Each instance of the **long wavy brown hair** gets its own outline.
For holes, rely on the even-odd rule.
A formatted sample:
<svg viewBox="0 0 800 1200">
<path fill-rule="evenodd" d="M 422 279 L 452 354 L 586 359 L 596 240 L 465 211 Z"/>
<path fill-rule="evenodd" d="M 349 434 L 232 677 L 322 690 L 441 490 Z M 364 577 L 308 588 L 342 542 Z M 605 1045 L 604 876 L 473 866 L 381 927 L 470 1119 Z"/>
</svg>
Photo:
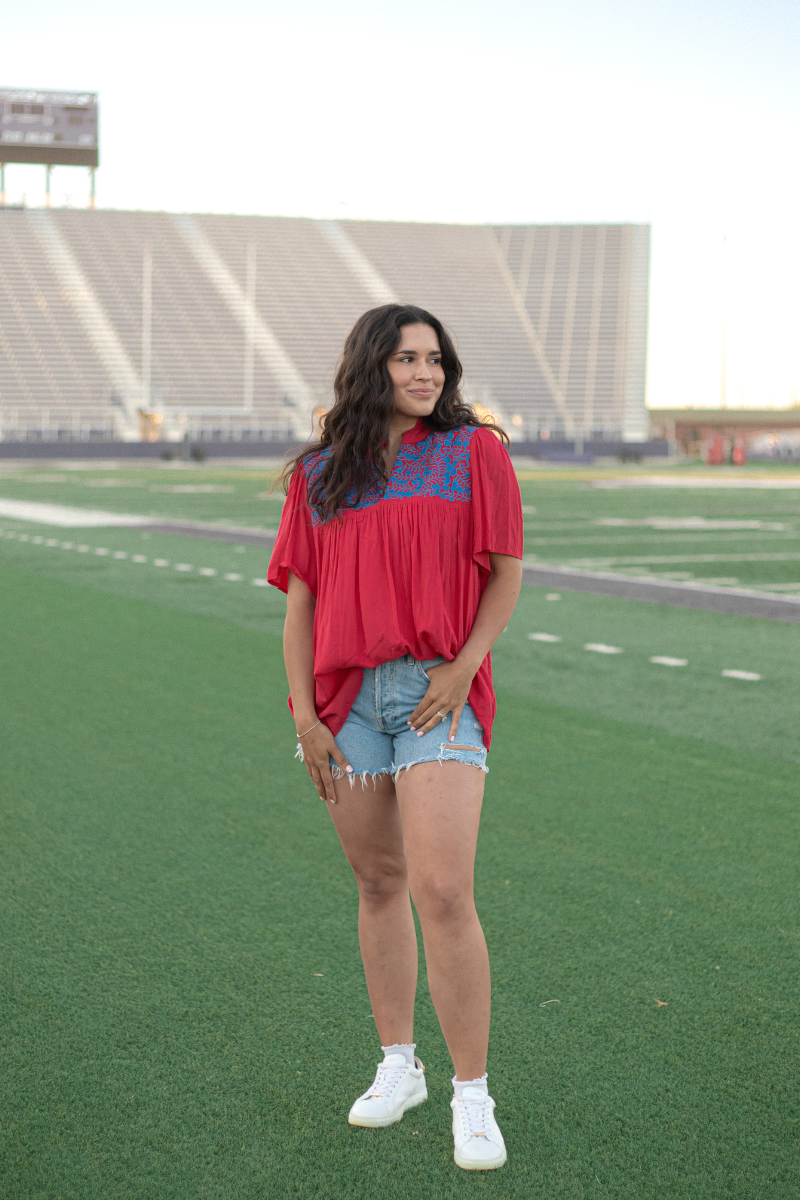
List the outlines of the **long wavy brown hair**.
<svg viewBox="0 0 800 1200">
<path fill-rule="evenodd" d="M 384 490 L 389 480 L 384 457 L 394 405 L 394 388 L 386 362 L 400 344 L 402 327 L 425 323 L 437 333 L 445 379 L 441 395 L 426 422 L 433 431 L 446 431 L 465 426 L 487 425 L 508 443 L 506 432 L 490 421 L 481 420 L 460 395 L 462 368 L 452 339 L 441 322 L 429 312 L 414 305 L 388 304 L 366 311 L 356 322 L 346 340 L 334 381 L 334 404 L 326 415 L 319 440 L 306 446 L 286 465 L 280 480 L 285 491 L 296 468 L 323 450 L 330 450 L 321 469 L 308 485 L 308 502 L 324 522 L 348 507 L 355 507 L 367 493 Z"/>
</svg>

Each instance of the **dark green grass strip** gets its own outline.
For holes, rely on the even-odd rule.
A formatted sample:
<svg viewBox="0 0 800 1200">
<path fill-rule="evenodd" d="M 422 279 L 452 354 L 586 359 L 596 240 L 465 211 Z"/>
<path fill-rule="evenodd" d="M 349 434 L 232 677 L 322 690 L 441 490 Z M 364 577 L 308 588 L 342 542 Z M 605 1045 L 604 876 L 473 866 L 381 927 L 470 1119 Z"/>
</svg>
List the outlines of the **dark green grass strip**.
<svg viewBox="0 0 800 1200">
<path fill-rule="evenodd" d="M 494 963 L 496 1022 L 489 1070 L 512 1157 L 503 1172 L 475 1178 L 451 1164 L 447 1057 L 422 985 L 417 1038 L 429 1075 L 431 1101 L 385 1132 L 350 1130 L 346 1108 L 371 1077 L 377 1046 L 357 954 L 353 885 L 323 808 L 295 763 L 277 640 L 239 627 L 8 570 L 0 581 L 2 640 L 4 983 L 3 1193 L 14 1200 L 248 1200 L 252 1197 L 474 1198 L 478 1195 L 693 1200 L 795 1197 L 800 1183 L 791 1142 L 797 1129 L 795 988 L 796 768 L 582 712 L 503 695 L 479 857 L 477 891 Z"/>
</svg>

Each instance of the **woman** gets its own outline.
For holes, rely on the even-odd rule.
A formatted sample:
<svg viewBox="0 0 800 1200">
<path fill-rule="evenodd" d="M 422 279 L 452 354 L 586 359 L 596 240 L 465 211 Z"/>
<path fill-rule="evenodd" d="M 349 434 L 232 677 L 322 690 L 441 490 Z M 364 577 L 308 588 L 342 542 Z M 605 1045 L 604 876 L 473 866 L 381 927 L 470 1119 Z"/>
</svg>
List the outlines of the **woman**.
<svg viewBox="0 0 800 1200">
<path fill-rule="evenodd" d="M 421 308 L 392 304 L 365 312 L 348 335 L 320 442 L 302 451 L 288 468 L 288 494 L 268 578 L 287 594 L 284 652 L 300 756 L 321 799 L 326 801 L 359 890 L 359 938 L 368 991 L 384 1055 L 372 1085 L 351 1107 L 351 1125 L 385 1127 L 427 1098 L 423 1066 L 415 1056 L 412 1025 L 417 976 L 417 946 L 410 897 L 420 918 L 431 995 L 454 1066 L 453 1126 L 456 1164 L 465 1169 L 495 1169 L 507 1160 L 488 1091 L 486 1069 L 490 1014 L 490 981 L 487 949 L 472 897 L 474 860 L 495 704 L 489 650 L 512 616 L 521 583 L 522 525 L 519 488 L 499 431 L 482 425 L 458 394 L 462 366 L 441 322 Z"/>
</svg>

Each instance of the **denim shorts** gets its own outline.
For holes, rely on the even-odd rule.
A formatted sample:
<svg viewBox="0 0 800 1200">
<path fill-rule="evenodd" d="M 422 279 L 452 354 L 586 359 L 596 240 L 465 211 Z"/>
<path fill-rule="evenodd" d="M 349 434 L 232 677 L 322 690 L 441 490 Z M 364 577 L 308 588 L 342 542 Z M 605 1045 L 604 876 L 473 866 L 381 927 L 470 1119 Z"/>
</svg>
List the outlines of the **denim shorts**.
<svg viewBox="0 0 800 1200">
<path fill-rule="evenodd" d="M 452 721 L 450 716 L 421 737 L 408 725 L 409 718 L 426 693 L 431 681 L 425 671 L 446 661 L 441 657 L 423 661 L 415 660 L 410 654 L 369 669 L 364 669 L 362 685 L 343 728 L 336 736 L 336 743 L 353 768 L 352 783 L 356 776 L 390 774 L 395 780 L 399 772 L 418 763 L 436 761 L 440 763 L 453 760 L 470 764 L 486 772 L 486 750 L 483 744 L 483 731 L 470 705 L 466 704 L 461 715 L 454 744 L 449 741 Z M 331 760 L 334 777 L 342 777 L 345 773 Z"/>
</svg>

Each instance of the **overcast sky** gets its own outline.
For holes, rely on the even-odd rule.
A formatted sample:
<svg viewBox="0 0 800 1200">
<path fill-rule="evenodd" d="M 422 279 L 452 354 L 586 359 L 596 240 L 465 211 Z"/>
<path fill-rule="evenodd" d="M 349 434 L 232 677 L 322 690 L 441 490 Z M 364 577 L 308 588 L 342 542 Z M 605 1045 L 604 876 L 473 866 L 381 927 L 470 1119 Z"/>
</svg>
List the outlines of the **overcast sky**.
<svg viewBox="0 0 800 1200">
<path fill-rule="evenodd" d="M 225 6 L 200 0 L 29 0 L 4 10 L 0 60 L 0 85 L 99 91 L 102 139 L 97 201 L 101 207 L 455 222 L 650 222 L 652 230 L 649 402 L 655 406 L 719 403 L 723 310 L 728 309 L 728 404 L 787 405 L 800 399 L 800 5 L 794 0 L 639 0 L 414 0 L 390 5 L 381 0 L 226 1 Z M 8 198 L 42 202 L 43 168 L 7 167 Z M 85 171 L 55 168 L 54 202 L 85 202 Z"/>
</svg>

